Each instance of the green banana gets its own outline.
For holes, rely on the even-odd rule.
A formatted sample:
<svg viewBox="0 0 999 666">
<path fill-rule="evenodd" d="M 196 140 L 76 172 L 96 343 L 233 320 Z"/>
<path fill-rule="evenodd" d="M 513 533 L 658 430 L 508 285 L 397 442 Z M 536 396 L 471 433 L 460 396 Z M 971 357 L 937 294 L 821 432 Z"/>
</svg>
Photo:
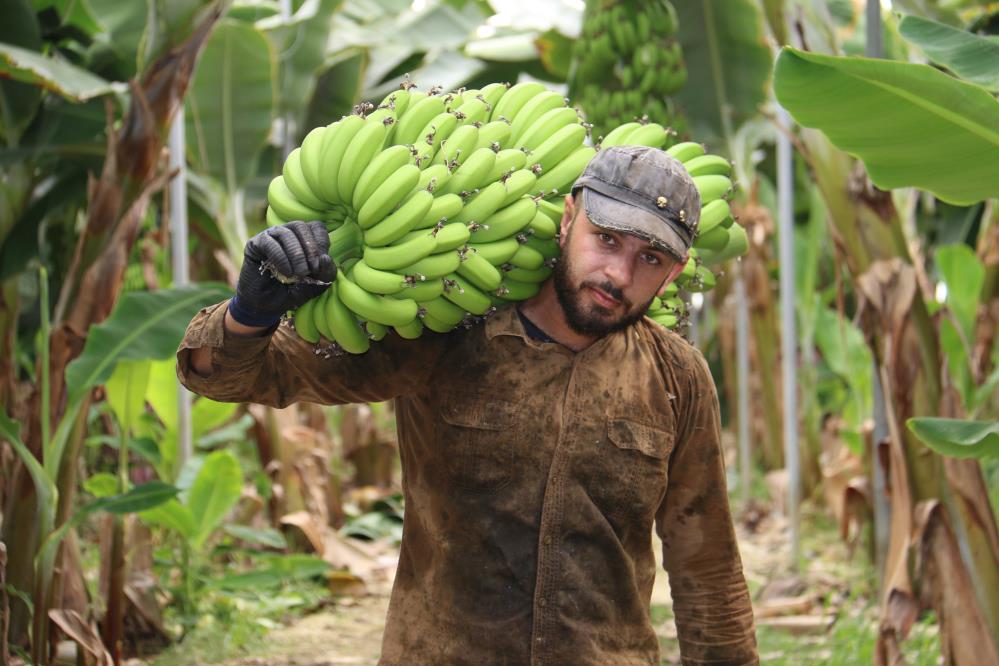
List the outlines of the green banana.
<svg viewBox="0 0 999 666">
<path fill-rule="evenodd" d="M 505 197 L 500 205 L 507 206 L 525 195 L 537 192 L 536 188 L 537 178 L 531 170 L 527 169 L 522 169 L 514 172 L 502 180 L 506 193 Z"/>
<path fill-rule="evenodd" d="M 445 284 L 443 297 L 470 313 L 477 315 L 484 315 L 492 306 L 491 298 L 458 273 L 452 273 L 445 277 Z"/>
<path fill-rule="evenodd" d="M 444 194 L 434 198 L 430 208 L 424 217 L 415 225 L 414 229 L 420 229 L 432 227 L 443 221 L 445 222 L 463 212 L 463 203 L 461 197 L 455 194 Z"/>
<path fill-rule="evenodd" d="M 370 347 L 370 339 L 366 330 L 362 327 L 341 295 L 344 285 L 348 283 L 352 285 L 346 277 L 339 274 L 334 284 L 336 288 L 327 289 L 328 297 L 324 303 L 325 317 L 335 342 L 348 353 L 360 354 L 366 352 Z"/>
<path fill-rule="evenodd" d="M 545 239 L 554 239 L 558 234 L 558 226 L 550 218 L 546 213 L 540 210 L 540 206 L 541 202 L 539 202 L 539 209 L 529 224 L 529 227 L 535 237 Z"/>
<path fill-rule="evenodd" d="M 692 178 L 693 182 L 699 193 L 702 207 L 706 204 L 717 199 L 725 197 L 732 190 L 732 182 L 728 177 L 720 175 L 707 175 Z"/>
<path fill-rule="evenodd" d="M 661 125 L 657 123 L 651 122 L 634 130 L 627 135 L 627 144 L 634 145 L 646 146 L 654 148 L 661 148 L 666 142 L 668 138 L 668 131 Z"/>
<path fill-rule="evenodd" d="M 493 121 L 503 118 L 512 122 L 516 115 L 531 98 L 546 90 L 545 84 L 534 81 L 529 81 L 515 84 L 507 90 L 494 106 L 490 117 Z"/>
<path fill-rule="evenodd" d="M 497 241 L 482 243 L 470 244 L 469 249 L 476 253 L 494 266 L 500 266 L 508 262 L 514 255 L 520 246 L 516 238 L 511 236 Z"/>
<path fill-rule="evenodd" d="M 325 134 L 327 130 L 327 126 L 319 126 L 310 131 L 303 141 L 301 148 L 300 163 L 303 175 L 311 191 L 319 197 L 324 198 L 322 186 L 321 157 Z"/>
<path fill-rule="evenodd" d="M 529 282 L 519 282 L 512 279 L 504 278 L 504 280 L 495 292 L 498 297 L 505 301 L 522 301 L 534 297 L 540 290 L 540 284 Z"/>
<path fill-rule="evenodd" d="M 476 151 L 467 157 L 440 190 L 443 193 L 461 194 L 463 192 L 470 192 L 480 187 L 486 180 L 496 161 L 496 153 L 487 147 Z"/>
<path fill-rule="evenodd" d="M 453 330 L 454 326 L 445 323 L 440 321 L 431 315 L 427 314 L 422 316 L 421 320 L 425 328 L 435 332 L 444 334 Z"/>
<path fill-rule="evenodd" d="M 461 262 L 459 253 L 455 250 L 434 253 L 397 270 L 401 274 L 421 282 L 442 278 L 447 275 L 456 271 Z"/>
<path fill-rule="evenodd" d="M 341 202 L 348 203 L 352 202 L 353 190 L 364 169 L 381 149 L 385 138 L 385 125 L 377 120 L 366 120 L 364 126 L 359 129 L 349 144 L 340 165 L 337 180 L 337 187 L 338 197 Z"/>
<path fill-rule="evenodd" d="M 425 190 L 420 190 L 412 195 L 400 205 L 397 209 L 382 220 L 366 230 L 364 234 L 364 241 L 368 246 L 377 247 L 387 245 L 399 239 L 415 228 L 418 223 L 422 221 L 429 210 L 434 200 L 434 195 Z"/>
<path fill-rule="evenodd" d="M 430 121 L 445 110 L 445 103 L 442 97 L 434 95 L 424 97 L 411 102 L 405 113 L 401 115 L 397 124 L 395 134 L 395 141 L 400 144 L 414 144 L 422 138 L 421 133 Z"/>
<path fill-rule="evenodd" d="M 520 146 L 520 139 L 544 113 L 553 109 L 565 106 L 565 100 L 562 94 L 546 89 L 527 101 L 511 122 L 511 136 L 510 141 L 511 145 Z"/>
<path fill-rule="evenodd" d="M 512 266 L 529 270 L 538 270 L 544 266 L 545 258 L 537 249 L 529 246 L 526 243 L 521 245 L 509 260 L 509 262 Z"/>
<path fill-rule="evenodd" d="M 482 222 L 471 234 L 471 240 L 475 243 L 482 243 L 495 241 L 517 234 L 529 224 L 537 211 L 537 204 L 533 199 L 524 197 L 499 210 Z"/>
<path fill-rule="evenodd" d="M 384 338 L 388 331 L 388 327 L 383 324 L 371 321 L 362 320 L 360 323 L 362 327 L 371 341 L 378 341 Z"/>
<path fill-rule="evenodd" d="M 729 203 L 724 199 L 716 199 L 706 204 L 702 204 L 698 225 L 698 234 L 703 235 L 709 233 L 732 215 Z"/>
<path fill-rule="evenodd" d="M 295 220 L 310 221 L 324 219 L 325 213 L 312 209 L 299 202 L 285 184 L 283 176 L 279 175 L 272 179 L 267 191 L 268 204 L 280 218 L 290 221 Z"/>
<path fill-rule="evenodd" d="M 420 337 L 424 328 L 420 318 L 416 318 L 407 324 L 392 327 L 399 336 L 405 339 L 416 339 Z"/>
<path fill-rule="evenodd" d="M 363 243 L 363 233 L 359 226 L 352 220 L 346 220 L 341 226 L 329 234 L 330 246 L 328 253 L 338 266 L 348 259 L 360 257 Z"/>
<path fill-rule="evenodd" d="M 439 192 L 443 186 L 451 178 L 451 172 L 448 166 L 442 163 L 423 168 L 413 192 L 420 190 L 427 190 L 433 192 Z"/>
<path fill-rule="evenodd" d="M 362 259 L 352 266 L 351 279 L 359 286 L 371 293 L 385 295 L 392 295 L 403 291 L 406 286 L 406 281 L 403 276 L 393 272 L 372 268 Z"/>
<path fill-rule="evenodd" d="M 627 137 L 630 133 L 639 128 L 641 124 L 637 122 L 629 122 L 618 126 L 599 141 L 599 145 L 604 148 L 620 145 L 627 145 Z"/>
<path fill-rule="evenodd" d="M 480 96 L 469 98 L 466 97 L 462 103 L 454 112 L 462 125 L 480 124 L 489 121 L 490 105 Z"/>
<path fill-rule="evenodd" d="M 437 251 L 438 240 L 430 233 L 425 232 L 408 239 L 404 238 L 395 244 L 382 247 L 365 246 L 362 256 L 365 262 L 373 268 L 389 271 L 394 271 L 407 266 Z"/>
<path fill-rule="evenodd" d="M 545 261 L 549 260 L 556 259 L 561 255 L 561 247 L 558 241 L 551 239 L 543 239 L 532 235 L 528 235 L 524 237 L 522 245 L 540 253 Z"/>
<path fill-rule="evenodd" d="M 436 241 L 436 247 L 434 252 L 443 252 L 459 248 L 466 244 L 470 238 L 470 232 L 467 225 L 459 223 L 447 223 L 433 231 Z"/>
<path fill-rule="evenodd" d="M 541 283 L 548 279 L 552 272 L 552 268 L 546 265 L 532 270 L 511 266 L 504 267 L 504 281 L 510 281 L 524 283 Z"/>
<path fill-rule="evenodd" d="M 509 140 L 511 132 L 510 123 L 504 120 L 495 120 L 483 125 L 479 130 L 475 149 L 484 148 L 490 148 L 497 152 L 501 151 L 503 146 Z"/>
<path fill-rule="evenodd" d="M 462 125 L 455 129 L 453 133 L 442 143 L 441 147 L 432 160 L 433 164 L 454 164 L 459 165 L 475 150 L 480 129 L 474 125 Z"/>
<path fill-rule="evenodd" d="M 545 199 L 539 200 L 539 211 L 548 216 L 551 221 L 555 223 L 557 227 L 560 226 L 562 218 L 564 214 L 565 206 L 564 199 L 560 198 L 555 201 L 550 201 Z"/>
<path fill-rule="evenodd" d="M 313 298 L 308 301 L 296 309 L 294 316 L 294 327 L 299 337 L 308 342 L 314 344 L 319 341 L 320 336 L 313 319 L 313 311 L 316 305 L 318 298 Z"/>
<path fill-rule="evenodd" d="M 497 153 L 495 162 L 493 168 L 487 177 L 486 181 L 493 182 L 505 175 L 511 173 L 524 167 L 527 159 L 526 154 L 521 150 L 516 148 L 502 149 Z"/>
<path fill-rule="evenodd" d="M 424 311 L 423 318 L 425 324 L 428 316 L 439 322 L 449 330 L 464 320 L 467 314 L 465 310 L 442 296 L 437 298 L 428 300 L 419 304 Z"/>
<path fill-rule="evenodd" d="M 732 165 L 728 160 L 718 155 L 706 154 L 685 162 L 684 166 L 691 177 L 710 175 L 730 176 L 732 171 Z"/>
<path fill-rule="evenodd" d="M 693 245 L 699 249 L 713 252 L 717 252 L 724 248 L 729 239 L 729 234 L 728 230 L 721 226 L 718 226 L 706 232 L 701 232 L 694 238 Z"/>
<path fill-rule="evenodd" d="M 458 125 L 458 119 L 453 113 L 445 111 L 432 118 L 424 127 L 414 144 L 417 154 L 416 159 L 418 164 L 429 166 L 434 156 L 439 149 L 442 141 L 448 138 Z"/>
<path fill-rule="evenodd" d="M 362 204 L 357 214 L 357 221 L 363 230 L 369 228 L 381 220 L 403 200 L 416 184 L 421 173 L 419 167 L 413 164 L 406 164 L 395 171 L 382 183 L 375 190 Z"/>
<path fill-rule="evenodd" d="M 532 152 L 528 157 L 524 166 L 528 168 L 539 164 L 543 173 L 551 169 L 584 143 L 586 135 L 586 127 L 577 123 L 572 123 L 561 128 L 546 137 Z"/>
<path fill-rule="evenodd" d="M 323 137 L 323 145 L 321 149 L 319 174 L 321 179 L 319 186 L 319 192 L 325 200 L 331 203 L 342 203 L 349 204 L 350 200 L 342 200 L 339 195 L 339 185 L 337 181 L 341 165 L 347 149 L 355 135 L 365 124 L 364 119 L 356 115 L 348 115 L 328 127 Z"/>
<path fill-rule="evenodd" d="M 506 197 L 506 186 L 499 181 L 491 183 L 470 197 L 460 210 L 450 221 L 465 224 L 486 219 L 501 207 Z M 458 195 L 445 195 L 449 197 Z"/>
<path fill-rule="evenodd" d="M 266 212 L 266 224 L 270 227 L 286 224 L 288 221 L 279 216 L 274 210 L 272 206 L 268 205 Z"/>
<path fill-rule="evenodd" d="M 502 277 L 496 267 L 477 253 L 473 251 L 465 251 L 462 261 L 456 272 L 477 287 L 485 291 L 492 291 L 499 287 Z"/>
<path fill-rule="evenodd" d="M 442 295 L 443 291 L 443 280 L 439 277 L 435 279 L 417 280 L 416 279 L 406 280 L 406 285 L 401 291 L 396 293 L 393 297 L 402 298 L 410 298 L 419 303 L 436 298 Z M 445 275 L 453 270 L 444 272 Z"/>
<path fill-rule="evenodd" d="M 286 159 L 282 171 L 285 184 L 298 201 L 312 209 L 323 211 L 328 208 L 327 203 L 314 193 L 304 176 L 300 162 L 301 148 L 295 148 Z"/>
<path fill-rule="evenodd" d="M 568 193 L 571 186 L 583 171 L 596 152 L 594 148 L 589 146 L 581 146 L 546 173 L 543 173 L 537 182 L 537 189 L 544 192 L 554 190 L 562 195 Z"/>
<path fill-rule="evenodd" d="M 359 210 L 363 204 L 368 200 L 378 186 L 389 176 L 403 166 L 413 162 L 413 156 L 409 147 L 402 145 L 393 145 L 379 152 L 363 170 L 354 188 L 351 201 L 355 210 Z"/>
<path fill-rule="evenodd" d="M 343 304 L 362 318 L 388 326 L 403 326 L 409 323 L 417 316 L 418 308 L 416 302 L 411 299 L 400 299 L 375 295 L 365 290 L 344 276 L 339 275 L 335 283 L 338 287 L 337 293 Z"/>
<path fill-rule="evenodd" d="M 323 339 L 331 342 L 336 341 L 327 321 L 326 310 L 326 303 L 330 296 L 330 292 L 336 291 L 334 288 L 329 288 L 317 297 L 313 299 L 316 303 L 312 312 L 312 319 L 317 331 Z"/>
<path fill-rule="evenodd" d="M 576 109 L 570 107 L 558 106 L 542 114 L 529 128 L 525 129 L 518 142 L 518 146 L 532 151 L 539 147 L 544 141 L 561 129 L 570 125 L 575 125 L 581 127 Z"/>
<path fill-rule="evenodd" d="M 681 142 L 665 150 L 665 152 L 679 161 L 685 163 L 705 154 L 705 149 L 702 144 L 693 142 Z"/>
</svg>

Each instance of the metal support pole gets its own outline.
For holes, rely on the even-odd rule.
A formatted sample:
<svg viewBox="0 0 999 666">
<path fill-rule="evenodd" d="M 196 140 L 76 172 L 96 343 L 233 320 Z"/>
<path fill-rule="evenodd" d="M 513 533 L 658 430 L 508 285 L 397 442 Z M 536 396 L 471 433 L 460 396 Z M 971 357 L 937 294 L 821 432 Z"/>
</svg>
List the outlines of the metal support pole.
<svg viewBox="0 0 999 666">
<path fill-rule="evenodd" d="M 796 369 L 797 363 L 797 346 L 795 314 L 795 269 L 794 246 L 793 191 L 793 158 L 791 142 L 787 132 L 779 132 L 777 147 L 778 212 L 779 234 L 781 326 L 783 409 L 783 424 L 785 459 L 785 467 L 787 474 L 787 513 L 790 529 L 791 551 L 791 566 L 797 567 L 799 552 L 799 519 L 800 469 L 798 439 L 797 394 Z M 779 123 L 788 130 L 792 124 L 790 116 L 784 109 L 779 110 Z"/>
<path fill-rule="evenodd" d="M 169 197 L 173 286 L 177 287 L 189 284 L 188 222 L 186 176 L 185 141 L 185 125 L 184 108 L 179 108 L 169 133 L 169 168 L 178 171 L 169 184 Z M 178 382 L 178 451 L 177 470 L 190 458 L 193 450 L 191 420 L 192 394 Z"/>
<path fill-rule="evenodd" d="M 743 507 L 747 507 L 750 497 L 750 433 L 749 420 L 750 416 L 749 399 L 749 338 L 750 332 L 748 306 L 742 264 L 741 260 L 736 260 L 735 267 L 736 343 L 737 363 L 737 409 L 740 486 L 740 496 Z"/>
<path fill-rule="evenodd" d="M 885 402 L 877 360 L 872 365 L 873 411 L 874 427 L 870 461 L 873 490 L 874 540 L 875 560 L 880 589 L 883 585 L 885 573 L 884 569 L 890 537 L 890 509 L 886 495 L 886 480 L 878 454 L 878 443 L 889 436 Z M 881 8 L 879 0 L 868 0 L 866 7 L 866 55 L 873 58 L 879 58 L 883 56 L 882 39 Z"/>
</svg>

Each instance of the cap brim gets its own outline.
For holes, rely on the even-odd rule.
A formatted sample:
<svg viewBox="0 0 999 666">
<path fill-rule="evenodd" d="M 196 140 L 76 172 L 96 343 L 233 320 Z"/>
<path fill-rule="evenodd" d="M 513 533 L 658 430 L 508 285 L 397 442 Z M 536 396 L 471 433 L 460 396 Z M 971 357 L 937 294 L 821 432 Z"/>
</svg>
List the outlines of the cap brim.
<svg viewBox="0 0 999 666">
<path fill-rule="evenodd" d="M 670 254 L 679 261 L 686 261 L 688 247 L 681 237 L 672 227 L 669 222 L 658 216 L 643 209 L 604 195 L 587 187 L 583 187 L 582 203 L 589 220 L 600 228 L 634 234 L 647 240 L 656 247 Z"/>
</svg>

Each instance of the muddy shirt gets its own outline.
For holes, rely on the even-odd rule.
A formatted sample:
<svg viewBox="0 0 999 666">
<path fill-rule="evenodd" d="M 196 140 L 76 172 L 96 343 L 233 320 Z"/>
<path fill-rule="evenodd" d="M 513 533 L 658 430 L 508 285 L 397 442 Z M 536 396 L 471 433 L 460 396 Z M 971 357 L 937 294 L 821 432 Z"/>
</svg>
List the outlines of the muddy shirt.
<svg viewBox="0 0 999 666">
<path fill-rule="evenodd" d="M 715 388 L 703 357 L 683 339 L 648 320 L 601 339 L 580 353 L 528 337 L 514 307 L 503 309 L 481 325 L 443 335 L 428 333 L 411 342 L 391 334 L 363 354 L 324 359 L 285 325 L 266 338 L 240 338 L 223 332 L 224 302 L 196 314 L 178 351 L 178 376 L 191 391 L 222 401 L 254 402 L 281 408 L 299 400 L 327 404 L 395 399 L 406 511 L 400 559 L 389 608 L 380 663 L 387 665 L 488 664 L 659 664 L 659 644 L 648 615 L 655 572 L 653 533 L 661 537 L 684 664 L 744 664 L 757 662 L 752 613 L 728 505 Z M 211 347 L 213 372 L 205 379 L 190 368 L 190 348 Z"/>
</svg>

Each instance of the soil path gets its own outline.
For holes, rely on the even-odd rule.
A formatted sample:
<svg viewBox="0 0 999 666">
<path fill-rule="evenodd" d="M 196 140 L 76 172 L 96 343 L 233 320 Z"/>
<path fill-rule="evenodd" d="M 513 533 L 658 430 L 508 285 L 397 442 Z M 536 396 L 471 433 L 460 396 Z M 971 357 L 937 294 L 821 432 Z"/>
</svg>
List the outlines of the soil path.
<svg viewBox="0 0 999 666">
<path fill-rule="evenodd" d="M 388 586 L 386 583 L 366 596 L 340 599 L 335 605 L 268 633 L 266 649 L 246 659 L 227 662 L 227 666 L 320 666 L 351 665 L 372 666 L 377 663 L 388 604 Z M 746 577 L 755 600 L 760 590 L 775 582 L 800 588 L 811 587 L 808 582 L 789 575 L 789 557 L 786 525 L 781 517 L 770 513 L 751 516 L 739 521 L 737 528 Z M 679 654 L 675 643 L 676 631 L 670 612 L 659 612 L 661 619 L 655 627 L 662 640 L 664 664 L 679 663 Z M 667 577 L 660 566 L 652 597 L 653 606 L 671 607 Z M 826 575 L 819 571 L 814 573 L 810 566 L 805 578 Z"/>
</svg>

